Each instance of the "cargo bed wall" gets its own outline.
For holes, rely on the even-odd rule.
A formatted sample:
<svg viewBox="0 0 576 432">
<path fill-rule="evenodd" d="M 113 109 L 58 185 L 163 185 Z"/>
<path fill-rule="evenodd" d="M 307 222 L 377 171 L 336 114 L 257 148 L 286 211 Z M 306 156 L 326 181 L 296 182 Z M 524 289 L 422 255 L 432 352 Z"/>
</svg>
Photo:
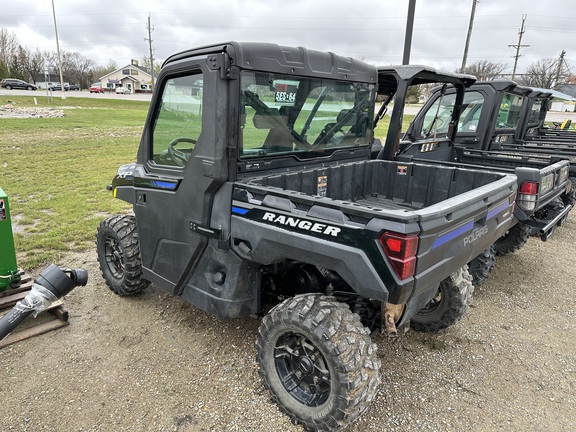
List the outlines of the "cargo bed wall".
<svg viewBox="0 0 576 432">
<path fill-rule="evenodd" d="M 337 200 L 356 202 L 365 206 L 404 207 L 416 209 L 430 206 L 476 188 L 499 180 L 503 175 L 488 172 L 441 166 L 375 160 L 363 162 L 268 176 L 252 179 L 248 183 L 268 187 L 301 192 L 307 195 L 318 195 Z"/>
</svg>

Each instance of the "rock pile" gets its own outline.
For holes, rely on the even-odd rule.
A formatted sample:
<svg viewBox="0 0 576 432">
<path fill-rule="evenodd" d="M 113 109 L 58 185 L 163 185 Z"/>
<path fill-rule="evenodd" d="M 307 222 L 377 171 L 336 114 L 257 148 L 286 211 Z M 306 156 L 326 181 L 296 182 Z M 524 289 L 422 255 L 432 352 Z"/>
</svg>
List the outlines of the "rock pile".
<svg viewBox="0 0 576 432">
<path fill-rule="evenodd" d="M 50 108 L 40 107 L 16 107 L 10 103 L 0 107 L 0 118 L 53 118 L 64 117 L 64 111 L 61 109 Z"/>
</svg>

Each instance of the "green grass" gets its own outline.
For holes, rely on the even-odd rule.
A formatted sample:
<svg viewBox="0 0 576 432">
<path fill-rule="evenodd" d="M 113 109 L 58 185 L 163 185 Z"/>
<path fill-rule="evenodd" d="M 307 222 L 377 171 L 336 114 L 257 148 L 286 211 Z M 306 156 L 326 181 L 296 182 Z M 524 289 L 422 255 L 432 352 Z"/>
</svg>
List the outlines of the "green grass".
<svg viewBox="0 0 576 432">
<path fill-rule="evenodd" d="M 69 251 L 83 250 L 94 247 L 95 230 L 100 220 L 110 214 L 129 211 L 130 207 L 125 203 L 112 197 L 111 193 L 105 189 L 114 176 L 118 166 L 135 160 L 137 150 L 149 103 L 135 101 L 77 98 L 62 100 L 54 97 L 50 106 L 44 98 L 37 96 L 38 106 L 64 107 L 65 118 L 34 118 L 18 119 L 0 118 L 0 186 L 9 196 L 19 267 L 30 269 L 49 262 L 56 262 Z M 18 107 L 34 106 L 33 97 L 15 97 L 10 97 Z"/>
<path fill-rule="evenodd" d="M 377 126 L 374 132 L 374 136 L 381 139 L 383 142 L 386 138 L 389 127 L 390 122 L 390 118 L 387 114 L 379 121 Z M 402 132 L 405 132 L 407 130 L 410 123 L 415 117 L 415 115 L 411 115 L 405 114 L 403 117 L 402 128 Z"/>
</svg>

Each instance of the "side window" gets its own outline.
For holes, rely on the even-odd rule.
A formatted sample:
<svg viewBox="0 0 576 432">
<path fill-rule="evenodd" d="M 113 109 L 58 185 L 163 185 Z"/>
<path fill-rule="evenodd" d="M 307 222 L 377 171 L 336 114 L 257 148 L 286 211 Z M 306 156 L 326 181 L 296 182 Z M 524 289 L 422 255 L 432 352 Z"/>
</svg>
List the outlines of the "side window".
<svg viewBox="0 0 576 432">
<path fill-rule="evenodd" d="M 539 125 L 542 110 L 543 110 L 545 102 L 544 99 L 539 98 L 534 100 L 530 111 L 528 123 L 528 127 L 534 127 Z"/>
<path fill-rule="evenodd" d="M 522 105 L 524 99 L 522 96 L 506 93 L 503 97 L 499 111 L 497 129 L 515 129 L 517 126 L 519 121 Z"/>
<path fill-rule="evenodd" d="M 479 92 L 467 92 L 464 97 L 463 110 L 461 114 L 458 128 L 458 132 L 469 133 L 474 133 L 478 130 L 478 126 L 483 107 L 484 98 Z"/>
<path fill-rule="evenodd" d="M 451 120 L 455 102 L 456 94 L 450 94 L 438 98 L 429 108 L 425 115 L 421 136 L 424 137 L 436 136 L 438 134 L 446 134 Z"/>
<path fill-rule="evenodd" d="M 176 167 L 184 167 L 194 149 L 201 132 L 202 124 L 202 116 L 203 76 L 201 72 L 179 76 L 170 79 L 163 85 L 160 106 L 157 112 L 152 137 L 152 159 L 155 164 Z"/>
</svg>

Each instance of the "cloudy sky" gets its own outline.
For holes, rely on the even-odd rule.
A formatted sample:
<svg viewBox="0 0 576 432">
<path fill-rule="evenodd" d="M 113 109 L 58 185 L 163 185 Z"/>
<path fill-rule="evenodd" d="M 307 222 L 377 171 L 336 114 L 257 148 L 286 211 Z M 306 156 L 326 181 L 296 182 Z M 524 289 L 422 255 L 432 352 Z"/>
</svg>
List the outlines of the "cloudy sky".
<svg viewBox="0 0 576 432">
<path fill-rule="evenodd" d="M 78 52 L 104 66 L 111 58 L 120 66 L 149 55 L 146 24 L 150 13 L 153 29 L 152 36 L 155 60 L 161 61 L 171 54 L 191 47 L 230 40 L 275 42 L 280 44 L 302 46 L 362 59 L 377 65 L 398 64 L 402 62 L 408 5 L 408 0 L 188 0 L 54 0 L 61 49 Z M 538 59 L 557 58 L 564 49 L 567 61 L 576 68 L 576 5 L 573 0 L 528 1 L 524 0 L 480 0 L 477 7 L 467 64 L 482 60 L 505 64 L 511 73 L 515 49 L 508 46 L 517 44 L 523 13 L 526 20 L 522 44 L 530 46 L 522 49 L 518 65 L 519 74 Z M 417 0 L 410 63 L 429 65 L 454 72 L 461 64 L 473 0 Z M 19 7 L 2 8 L 0 27 L 14 32 L 22 44 L 30 49 L 55 50 L 56 46 L 51 0 L 15 0 L 12 4 Z"/>
</svg>

